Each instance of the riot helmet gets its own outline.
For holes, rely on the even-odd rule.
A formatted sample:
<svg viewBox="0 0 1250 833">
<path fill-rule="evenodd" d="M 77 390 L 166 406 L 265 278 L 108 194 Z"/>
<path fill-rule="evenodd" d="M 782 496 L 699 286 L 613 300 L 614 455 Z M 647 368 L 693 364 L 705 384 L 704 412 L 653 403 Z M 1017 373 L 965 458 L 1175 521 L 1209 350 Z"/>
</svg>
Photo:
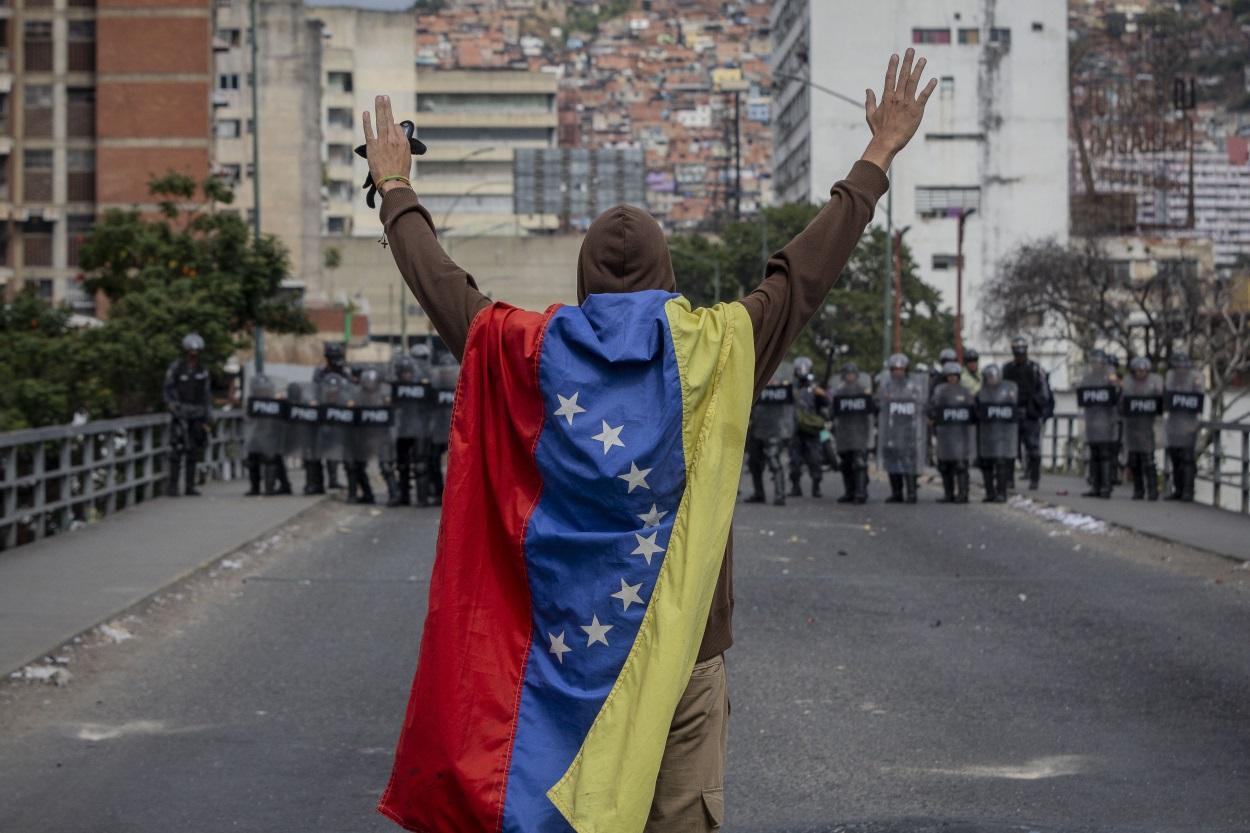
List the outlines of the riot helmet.
<svg viewBox="0 0 1250 833">
<path fill-rule="evenodd" d="M 409 355 L 415 360 L 419 362 L 428 362 L 431 357 L 431 349 L 428 343 L 423 342 L 413 343 L 409 350 Z"/>
<path fill-rule="evenodd" d="M 957 352 L 952 348 L 947 347 L 941 350 L 938 356 L 938 365 L 944 368 L 947 362 L 957 362 Z"/>
<path fill-rule="evenodd" d="M 905 375 L 909 365 L 909 359 L 905 354 L 899 353 L 890 355 L 887 361 L 887 367 L 891 375 L 897 378 Z"/>
<path fill-rule="evenodd" d="M 359 382 L 362 390 L 369 392 L 375 391 L 379 388 L 381 381 L 380 375 L 376 369 L 369 368 L 363 370 L 360 374 L 360 378 Z"/>
<path fill-rule="evenodd" d="M 393 370 L 397 379 L 407 382 L 415 380 L 416 376 L 416 364 L 411 357 L 401 354 L 393 361 Z"/>
<path fill-rule="evenodd" d="M 979 362 L 979 352 L 973 348 L 967 348 L 964 352 L 964 361 L 966 365 L 971 364 L 975 364 Z"/>
<path fill-rule="evenodd" d="M 1172 355 L 1170 364 L 1172 368 L 1179 369 L 1188 369 L 1192 367 L 1192 363 L 1190 357 L 1186 351 L 1175 351 Z"/>
<path fill-rule="evenodd" d="M 956 377 L 956 381 L 962 373 L 957 362 L 953 360 L 951 360 L 944 363 L 941 368 L 942 375 L 948 379 L 952 376 Z"/>
<path fill-rule="evenodd" d="M 982 378 L 984 385 L 991 387 L 997 386 L 1001 381 L 1001 368 L 996 364 L 989 364 L 982 371 Z"/>
<path fill-rule="evenodd" d="M 1129 361 L 1129 370 L 1139 379 L 1144 379 L 1151 369 L 1151 363 L 1146 357 L 1136 356 Z"/>
<path fill-rule="evenodd" d="M 337 371 L 341 371 L 345 360 L 345 348 L 341 342 L 333 341 L 324 342 L 323 355 L 327 366 Z"/>
<path fill-rule="evenodd" d="M 793 367 L 793 371 L 796 378 L 801 381 L 806 381 L 811 372 L 813 364 L 812 360 L 806 356 L 800 356 L 795 359 Z"/>
<path fill-rule="evenodd" d="M 848 361 L 842 366 L 840 373 L 844 382 L 851 383 L 857 380 L 860 372 L 858 367 L 854 362 Z"/>
<path fill-rule="evenodd" d="M 1028 347 L 1028 343 L 1024 336 L 1018 335 L 1011 340 L 1011 349 L 1013 356 L 1019 359 L 1027 358 Z"/>
<path fill-rule="evenodd" d="M 181 345 L 183 351 L 189 353 L 197 353 L 203 351 L 205 347 L 204 339 L 197 332 L 188 332 L 182 340 Z"/>
</svg>

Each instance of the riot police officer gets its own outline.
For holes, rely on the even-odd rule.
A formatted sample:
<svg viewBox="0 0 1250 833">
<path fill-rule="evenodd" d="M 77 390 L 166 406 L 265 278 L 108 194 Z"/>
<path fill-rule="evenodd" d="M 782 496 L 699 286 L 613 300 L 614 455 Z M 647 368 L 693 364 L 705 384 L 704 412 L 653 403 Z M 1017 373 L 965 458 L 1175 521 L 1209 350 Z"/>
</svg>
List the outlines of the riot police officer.
<svg viewBox="0 0 1250 833">
<path fill-rule="evenodd" d="M 942 367 L 943 380 L 933 391 L 930 401 L 929 415 L 934 424 L 937 466 L 942 479 L 944 495 L 940 502 L 951 503 L 967 503 L 969 488 L 969 460 L 973 452 L 973 440 L 974 396 L 960 382 L 961 369 L 958 362 L 951 360 Z"/>
<path fill-rule="evenodd" d="M 1016 336 L 1011 343 L 1013 358 L 1002 370 L 1003 378 L 1016 384 L 1021 420 L 1019 426 L 1019 439 L 1023 450 L 1024 464 L 1030 489 L 1038 489 L 1040 481 L 1041 459 L 1041 434 L 1043 422 L 1053 415 L 1054 399 L 1047 377 L 1038 364 L 1028 358 L 1028 341 L 1022 336 Z"/>
<path fill-rule="evenodd" d="M 260 374 L 250 378 L 246 409 L 245 438 L 246 464 L 249 475 L 249 488 L 245 496 L 291 494 L 291 489 L 283 459 L 286 450 L 284 402 L 279 398 L 275 381 L 266 375 Z"/>
<path fill-rule="evenodd" d="M 943 369 L 948 362 L 957 362 L 957 351 L 951 347 L 941 349 L 936 362 L 929 370 L 928 381 L 928 389 L 931 393 L 936 387 L 944 381 L 944 374 Z"/>
<path fill-rule="evenodd" d="M 418 447 L 422 455 L 426 453 L 423 444 L 429 441 L 429 419 L 433 394 L 428 373 L 428 363 L 423 374 L 419 374 L 419 365 L 412 355 L 399 354 L 392 363 L 390 382 L 394 416 L 394 459 L 399 492 L 393 505 L 409 505 L 412 500 L 412 484 L 414 463 L 418 462 Z M 423 471 L 417 475 L 417 505 L 423 505 L 428 497 L 428 481 Z"/>
<path fill-rule="evenodd" d="M 1112 495 L 1117 431 L 1116 406 L 1119 396 L 1119 390 L 1111 373 L 1106 353 L 1096 348 L 1089 354 L 1087 370 L 1077 386 L 1078 406 L 1082 409 L 1085 439 L 1089 452 L 1090 481 L 1091 489 L 1083 496 L 1108 498 Z"/>
<path fill-rule="evenodd" d="M 1194 368 L 1187 353 L 1178 351 L 1173 354 L 1165 379 L 1164 392 L 1165 416 L 1165 443 L 1171 466 L 1172 490 L 1164 499 L 1192 502 L 1197 469 L 1195 448 L 1204 404 L 1204 385 L 1201 372 Z"/>
<path fill-rule="evenodd" d="M 977 413 L 977 460 L 982 472 L 985 492 L 984 502 L 1006 502 L 1009 476 L 1013 467 L 1018 441 L 1018 396 L 1015 383 L 1003 380 L 1000 368 L 995 363 L 984 368 L 981 389 L 976 393 Z"/>
<path fill-rule="evenodd" d="M 441 504 L 444 486 L 442 466 L 443 455 L 448 451 L 455 394 L 460 368 L 454 357 L 447 352 L 439 357 L 436 366 L 432 368 L 432 380 L 435 397 L 430 423 L 430 441 L 424 465 L 425 474 L 430 484 L 430 500 L 435 505 Z"/>
<path fill-rule="evenodd" d="M 790 496 L 802 497 L 801 480 L 803 466 L 807 467 L 812 483 L 812 497 L 821 497 L 820 485 L 823 474 L 823 458 L 821 434 L 825 429 L 825 415 L 828 405 L 828 399 L 824 391 L 816 385 L 812 373 L 812 360 L 802 355 L 794 361 L 795 419 L 795 429 L 791 438 L 789 463 L 791 487 Z"/>
<path fill-rule="evenodd" d="M 316 397 L 319 402 L 325 402 L 326 384 L 332 384 L 329 377 L 337 377 L 344 390 L 351 384 L 349 370 L 346 365 L 346 357 L 344 345 L 340 342 L 325 342 L 323 349 L 324 365 L 314 370 L 313 383 L 316 390 Z M 329 488 L 339 488 L 337 476 L 338 460 L 327 460 L 324 467 L 325 476 L 322 482 Z"/>
<path fill-rule="evenodd" d="M 964 352 L 964 365 L 960 380 L 961 384 L 975 396 L 982 384 L 979 371 L 979 352 L 972 348 L 966 348 Z"/>
<path fill-rule="evenodd" d="M 927 375 L 922 371 L 908 375 L 909 358 L 902 354 L 892 354 L 887 361 L 887 371 L 875 393 L 878 415 L 878 448 L 881 467 L 887 472 L 891 490 L 887 503 L 917 503 L 918 475 L 924 464 L 926 454 L 927 424 L 924 414 L 927 398 Z"/>
<path fill-rule="evenodd" d="M 765 466 L 770 471 L 774 489 L 774 504 L 778 506 L 786 505 L 785 476 L 781 460 L 781 448 L 792 439 L 794 424 L 795 396 L 792 381 L 779 369 L 769 384 L 765 386 L 751 411 L 747 441 L 748 468 L 752 477 L 753 493 L 746 502 L 763 504 L 766 500 L 763 476 Z"/>
<path fill-rule="evenodd" d="M 170 364 L 165 377 L 163 388 L 165 403 L 172 416 L 170 442 L 171 454 L 167 495 L 178 496 L 180 474 L 185 460 L 185 496 L 197 496 L 201 493 L 196 489 L 196 468 L 207 445 L 209 424 L 211 417 L 211 383 L 209 371 L 200 363 L 200 353 L 204 350 L 205 342 L 199 334 L 192 332 L 185 335 L 182 341 L 183 356 Z"/>
<path fill-rule="evenodd" d="M 351 459 L 351 444 L 352 430 L 355 425 L 355 412 L 353 406 L 355 395 L 354 387 L 345 376 L 335 373 L 324 373 L 317 382 L 320 423 L 318 427 L 317 446 L 325 472 L 333 472 L 339 463 L 349 463 Z"/>
<path fill-rule="evenodd" d="M 389 398 L 377 370 L 369 368 L 361 370 L 359 384 L 354 401 L 355 422 L 349 432 L 349 459 L 347 469 L 347 503 L 373 504 L 375 500 L 368 473 L 368 465 L 371 460 L 380 460 L 388 454 L 386 450 L 390 445 L 390 430 L 391 418 Z M 394 499 L 396 492 L 393 471 L 382 470 L 388 489 L 388 499 Z"/>
<path fill-rule="evenodd" d="M 1128 457 L 1128 464 L 1133 480 L 1133 500 L 1140 500 L 1145 497 L 1152 501 L 1158 499 L 1155 432 L 1156 422 L 1162 412 L 1164 386 L 1162 378 L 1151 371 L 1151 363 L 1147 358 L 1139 356 L 1129 360 L 1129 377 L 1123 381 L 1119 405 L 1122 422 L 1122 437 Z"/>
<path fill-rule="evenodd" d="M 875 409 L 867 379 L 854 363 L 849 362 L 841 369 L 841 385 L 833 392 L 832 409 L 833 433 L 845 492 L 838 502 L 864 504 L 867 500 L 868 478 L 867 454 L 870 440 L 870 416 Z"/>
<path fill-rule="evenodd" d="M 293 382 L 288 385 L 287 396 L 285 444 L 285 454 L 301 460 L 304 472 L 303 495 L 324 495 L 323 470 L 318 449 L 319 413 L 315 395 L 310 392 L 313 386 Z"/>
</svg>

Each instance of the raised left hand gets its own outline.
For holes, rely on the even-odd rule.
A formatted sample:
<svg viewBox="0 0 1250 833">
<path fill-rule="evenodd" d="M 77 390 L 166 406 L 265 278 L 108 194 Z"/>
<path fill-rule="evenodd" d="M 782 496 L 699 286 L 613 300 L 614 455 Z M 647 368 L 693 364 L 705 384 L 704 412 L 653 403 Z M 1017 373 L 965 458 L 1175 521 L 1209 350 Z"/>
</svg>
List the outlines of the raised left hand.
<svg viewBox="0 0 1250 833">
<path fill-rule="evenodd" d="M 380 95 L 375 98 L 377 130 L 375 135 L 368 110 L 362 113 L 368 164 L 374 182 L 379 184 L 379 190 L 384 193 L 394 187 L 404 187 L 404 183 L 397 180 L 382 182 L 386 177 L 393 176 L 409 177 L 411 170 L 411 150 L 409 141 L 402 128 L 394 121 L 389 96 Z"/>
</svg>

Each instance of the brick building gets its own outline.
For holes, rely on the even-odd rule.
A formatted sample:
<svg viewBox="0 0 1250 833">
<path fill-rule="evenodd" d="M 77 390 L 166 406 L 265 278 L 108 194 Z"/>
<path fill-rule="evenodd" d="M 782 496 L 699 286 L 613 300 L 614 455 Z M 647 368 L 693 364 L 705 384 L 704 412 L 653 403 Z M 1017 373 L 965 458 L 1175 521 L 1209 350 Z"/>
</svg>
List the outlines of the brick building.
<svg viewBox="0 0 1250 833">
<path fill-rule="evenodd" d="M 175 170 L 200 177 L 210 171 L 211 0 L 15 0 L 0 7 L 0 232 L 0 282 L 8 292 L 30 285 L 48 299 L 65 300 L 84 312 L 94 311 L 94 304 L 78 284 L 77 250 L 100 209 L 137 204 L 154 209 L 145 184 L 153 176 Z"/>
</svg>

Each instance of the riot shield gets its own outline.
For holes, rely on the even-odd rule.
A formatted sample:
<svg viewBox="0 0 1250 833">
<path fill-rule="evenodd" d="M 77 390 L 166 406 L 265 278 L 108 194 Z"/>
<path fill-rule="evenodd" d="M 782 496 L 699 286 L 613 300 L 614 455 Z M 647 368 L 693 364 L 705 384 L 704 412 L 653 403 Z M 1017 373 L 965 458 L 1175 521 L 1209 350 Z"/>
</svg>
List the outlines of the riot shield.
<svg viewBox="0 0 1250 833">
<path fill-rule="evenodd" d="M 927 397 L 928 375 L 926 371 L 920 370 L 898 379 L 888 372 L 884 373 L 876 394 L 878 413 L 878 446 L 879 464 L 888 474 L 917 475 L 925 465 L 927 438 Z"/>
<path fill-rule="evenodd" d="M 434 397 L 431 410 L 429 433 L 432 442 L 445 447 L 449 442 L 452 412 L 460 368 L 458 364 L 442 364 L 432 369 L 432 378 Z"/>
<path fill-rule="evenodd" d="M 277 381 L 261 373 L 251 378 L 248 383 L 247 416 L 244 428 L 246 453 L 270 457 L 285 453 L 285 441 L 284 437 L 286 402 L 278 393 Z"/>
<path fill-rule="evenodd" d="M 835 443 L 839 452 L 866 451 L 869 447 L 871 414 L 875 412 L 875 404 L 867 383 L 867 377 L 862 374 L 852 383 L 844 383 L 833 392 L 831 403 L 831 413 Z"/>
<path fill-rule="evenodd" d="M 392 414 L 388 396 L 384 386 L 378 383 L 375 387 L 362 386 L 358 389 L 355 404 L 356 419 L 351 432 L 351 459 L 355 461 L 388 460 L 394 456 L 388 451 L 392 447 L 391 436 Z"/>
<path fill-rule="evenodd" d="M 1199 370 L 1192 368 L 1175 368 L 1167 371 L 1164 383 L 1165 439 L 1167 448 L 1193 448 L 1196 442 L 1204 406 L 1204 380 Z"/>
<path fill-rule="evenodd" d="M 318 441 L 321 458 L 330 461 L 343 461 L 349 459 L 349 440 L 355 421 L 355 413 L 351 403 L 353 396 L 353 387 L 342 375 L 330 373 L 322 376 L 318 383 L 319 412 L 320 422 Z"/>
<path fill-rule="evenodd" d="M 1114 443 L 1117 439 L 1117 418 L 1116 411 L 1119 394 L 1119 388 L 1112 379 L 1109 370 L 1106 365 L 1095 363 L 1089 368 L 1077 386 L 1077 404 L 1082 409 L 1085 443 Z"/>
<path fill-rule="evenodd" d="M 1001 381 L 995 385 L 983 384 L 976 396 L 977 410 L 977 453 L 983 460 L 1004 459 L 1014 459 L 1017 451 L 1019 423 L 1023 416 L 1024 409 L 1017 404 L 1018 393 L 1016 383 L 1009 381 Z"/>
<path fill-rule="evenodd" d="M 1156 447 L 1155 436 L 1157 421 L 1162 412 L 1163 404 L 1163 379 L 1156 374 L 1152 373 L 1140 381 L 1132 373 L 1122 383 L 1119 405 L 1123 426 L 1122 436 L 1125 450 L 1129 453 L 1154 451 Z"/>
<path fill-rule="evenodd" d="M 973 457 L 975 409 L 974 396 L 963 384 L 942 382 L 935 389 L 930 401 L 930 415 L 934 422 L 935 456 L 938 461 L 966 461 Z"/>
<path fill-rule="evenodd" d="M 305 460 L 315 460 L 319 458 L 318 444 L 319 416 L 313 384 L 292 383 L 288 385 L 285 436 L 285 454 Z"/>
<path fill-rule="evenodd" d="M 429 439 L 430 421 L 436 396 L 429 375 L 418 376 L 418 363 L 406 357 L 402 357 L 394 363 L 391 384 L 391 392 L 395 424 L 394 434 L 397 438 L 421 440 Z"/>
<path fill-rule="evenodd" d="M 794 432 L 796 393 L 791 379 L 782 377 L 780 371 L 761 392 L 752 410 L 752 419 L 749 431 L 750 438 L 766 440 L 788 440 L 793 437 Z"/>
</svg>

